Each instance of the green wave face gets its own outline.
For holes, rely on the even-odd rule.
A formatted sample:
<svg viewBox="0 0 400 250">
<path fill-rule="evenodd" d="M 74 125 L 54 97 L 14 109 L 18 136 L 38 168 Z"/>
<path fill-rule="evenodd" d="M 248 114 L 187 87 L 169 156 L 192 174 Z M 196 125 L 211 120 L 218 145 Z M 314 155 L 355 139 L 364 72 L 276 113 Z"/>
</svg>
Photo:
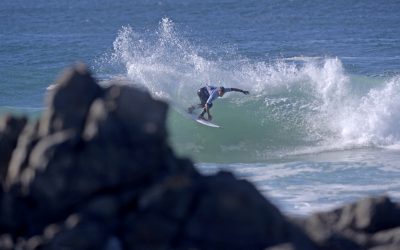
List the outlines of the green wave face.
<svg viewBox="0 0 400 250">
<path fill-rule="evenodd" d="M 238 103 L 234 101 L 242 101 L 235 98 L 231 100 L 225 99 L 221 100 L 217 100 L 211 110 L 213 117 L 213 121 L 223 127 L 219 129 L 207 127 L 187 118 L 173 108 L 170 111 L 168 123 L 170 134 L 170 140 L 179 153 L 183 155 L 189 155 L 199 161 L 212 162 L 249 162 L 269 159 L 278 157 L 287 150 L 306 145 L 311 145 L 317 143 L 318 138 L 313 138 L 307 134 L 308 121 L 307 112 L 300 113 L 301 106 L 288 100 L 279 98 L 272 98 L 268 99 L 258 98 L 242 103 Z"/>
</svg>

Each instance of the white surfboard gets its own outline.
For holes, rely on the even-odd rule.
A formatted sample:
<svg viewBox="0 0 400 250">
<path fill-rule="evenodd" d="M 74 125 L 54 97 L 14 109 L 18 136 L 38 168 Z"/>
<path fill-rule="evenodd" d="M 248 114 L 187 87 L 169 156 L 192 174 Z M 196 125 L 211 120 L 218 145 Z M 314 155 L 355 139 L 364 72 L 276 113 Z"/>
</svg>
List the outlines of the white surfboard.
<svg viewBox="0 0 400 250">
<path fill-rule="evenodd" d="M 188 110 L 184 111 L 179 106 L 175 105 L 173 106 L 176 111 L 186 117 L 198 123 L 209 127 L 218 128 L 222 128 L 222 127 L 212 122 L 208 121 L 204 119 L 199 119 L 198 117 L 199 115 L 193 112 L 191 113 L 188 112 Z"/>
<path fill-rule="evenodd" d="M 220 128 L 222 127 L 216 124 L 211 122 L 204 119 L 199 119 L 197 114 L 193 114 L 187 113 L 190 117 L 193 120 L 203 125 L 210 127 L 216 128 Z"/>
<path fill-rule="evenodd" d="M 221 128 L 220 126 L 209 121 L 202 119 L 200 119 L 196 117 L 195 121 L 201 124 L 211 127 L 217 128 Z"/>
</svg>

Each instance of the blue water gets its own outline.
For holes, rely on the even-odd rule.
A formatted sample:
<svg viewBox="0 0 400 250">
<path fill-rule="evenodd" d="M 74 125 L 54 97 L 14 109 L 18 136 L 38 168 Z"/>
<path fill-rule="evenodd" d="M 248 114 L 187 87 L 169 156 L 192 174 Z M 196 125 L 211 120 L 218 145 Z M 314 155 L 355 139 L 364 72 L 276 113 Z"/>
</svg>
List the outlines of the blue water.
<svg viewBox="0 0 400 250">
<path fill-rule="evenodd" d="M 4 1 L 0 4 L 0 113 L 10 112 L 37 117 L 45 107 L 44 100 L 47 90 L 64 68 L 79 60 L 86 62 L 102 85 L 113 79 L 122 79 L 130 84 L 146 87 L 153 95 L 171 103 L 168 125 L 171 143 L 179 155 L 192 157 L 201 171 L 208 175 L 223 168 L 232 171 L 239 177 L 252 181 L 263 194 L 270 198 L 284 211 L 291 214 L 303 214 L 328 209 L 370 195 L 386 194 L 395 199 L 400 199 L 400 96 L 400 1 L 249 1 L 229 0 L 216 2 L 211 0 L 195 1 L 129 1 L 93 0 L 71 1 Z M 237 87 L 249 90 L 252 95 L 246 96 L 232 92 L 216 102 L 213 109 L 214 121 L 224 127 L 218 130 L 198 125 L 181 114 L 186 107 L 196 102 L 195 91 L 205 83 Z"/>
</svg>

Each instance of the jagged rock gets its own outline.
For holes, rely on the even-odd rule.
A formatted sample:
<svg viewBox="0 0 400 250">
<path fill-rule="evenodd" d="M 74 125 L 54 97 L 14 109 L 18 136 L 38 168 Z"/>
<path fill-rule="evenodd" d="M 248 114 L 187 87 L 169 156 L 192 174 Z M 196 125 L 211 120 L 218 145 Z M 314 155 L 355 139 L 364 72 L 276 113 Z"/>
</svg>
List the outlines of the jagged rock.
<svg viewBox="0 0 400 250">
<path fill-rule="evenodd" d="M 10 160 L 12 154 L 17 144 L 17 141 L 19 137 L 21 132 L 25 126 L 27 122 L 27 118 L 25 117 L 17 118 L 19 117 L 14 117 L 10 115 L 6 115 L 0 119 L 0 183 L 4 184 L 5 179 L 7 174 Z"/>
<path fill-rule="evenodd" d="M 42 137 L 53 132 L 72 128 L 76 130 L 79 135 L 83 129 L 88 111 L 92 101 L 102 95 L 102 89 L 95 81 L 92 77 L 87 67 L 83 64 L 76 64 L 75 66 L 65 72 L 61 78 L 54 84 L 55 87 L 50 91 L 47 102 L 49 107 L 41 119 L 40 124 L 39 133 Z"/>
<path fill-rule="evenodd" d="M 379 231 L 390 229 L 396 227 L 400 227 L 400 206 L 394 203 L 387 197 L 378 197 L 374 198 L 366 198 L 354 204 L 349 205 L 344 207 L 341 211 L 342 211 L 338 225 L 339 228 L 350 228 L 354 230 L 369 233 L 375 233 Z"/>
<path fill-rule="evenodd" d="M 105 247 L 112 236 L 110 233 L 112 232 L 110 225 L 105 224 L 100 221 L 87 219 L 88 218 L 81 218 L 77 215 L 73 214 L 67 218 L 65 222 L 60 225 L 51 225 L 45 229 L 41 244 L 39 245 L 41 250 L 75 249 L 105 249 Z"/>
<path fill-rule="evenodd" d="M 360 249 L 360 246 L 351 239 L 348 238 L 343 235 L 338 233 L 334 226 L 337 222 L 339 218 L 337 210 L 325 213 L 317 213 L 310 216 L 300 223 L 300 227 L 302 227 L 308 234 L 313 241 L 317 243 L 318 247 L 321 249 Z"/>
<path fill-rule="evenodd" d="M 253 185 L 244 180 L 240 181 L 235 179 L 230 173 L 225 172 L 221 172 L 216 175 L 203 178 L 197 187 L 195 205 L 191 212 L 191 216 L 187 220 L 185 228 L 183 232 L 185 244 L 190 247 L 199 247 L 203 249 L 215 249 L 227 247 L 229 249 L 260 249 L 277 244 L 289 241 L 291 227 L 277 208 L 267 201 L 261 194 L 257 192 Z"/>
<path fill-rule="evenodd" d="M 165 103 L 153 100 L 149 94 L 137 89 L 118 86 L 112 86 L 93 102 L 88 109 L 88 119 L 84 117 L 78 121 L 85 121 L 83 136 L 76 135 L 81 131 L 78 126 L 72 126 L 73 120 L 68 117 L 72 112 L 60 116 L 54 107 L 54 116 L 71 125 L 58 127 L 48 123 L 51 133 L 34 136 L 38 133 L 32 132 L 29 140 L 21 145 L 20 151 L 22 156 L 15 159 L 12 173 L 9 179 L 10 187 L 20 187 L 19 193 L 29 202 L 30 210 L 25 219 L 32 222 L 24 232 L 29 235 L 38 234 L 47 224 L 61 220 L 73 212 L 77 207 L 94 198 L 100 193 L 108 193 L 116 195 L 126 189 L 135 190 L 134 197 L 160 177 L 176 171 L 182 171 L 187 174 L 198 174 L 189 162 L 176 159 L 166 143 L 166 131 L 165 124 L 167 107 Z M 59 83 L 61 87 L 54 89 L 52 103 L 60 103 L 59 97 L 63 101 L 74 85 L 85 84 L 72 80 Z M 91 81 L 92 77 L 86 76 L 86 80 Z M 84 102 L 82 110 L 89 104 Z M 145 106 L 147 112 L 142 112 Z M 89 99 L 93 96 L 89 93 Z M 97 93 L 96 87 L 93 91 Z M 76 75 L 76 71 L 71 74 Z"/>
<path fill-rule="evenodd" d="M 93 104 L 90 110 L 87 123 L 83 135 L 86 140 L 97 139 L 112 139 L 111 143 L 129 143 L 133 145 L 153 144 L 156 142 L 161 144 L 165 143 L 167 133 L 165 123 L 167 111 L 167 105 L 163 102 L 153 100 L 148 93 L 131 87 L 114 85 L 107 89 L 104 98 L 96 100 Z"/>
<path fill-rule="evenodd" d="M 169 249 L 260 249 L 284 242 L 293 242 L 305 249 L 315 249 L 313 243 L 284 218 L 280 212 L 260 194 L 256 190 L 253 185 L 246 181 L 237 180 L 231 173 L 221 172 L 214 176 L 188 178 L 187 176 L 178 175 L 169 177 L 158 185 L 154 187 L 141 197 L 138 211 L 133 214 L 126 220 L 123 240 L 130 250 L 136 247 L 140 249 L 158 249 L 167 247 Z"/>
<path fill-rule="evenodd" d="M 33 149 L 40 139 L 37 129 L 38 129 L 38 122 L 36 122 L 27 125 L 21 134 L 19 138 L 18 143 L 14 151 L 10 160 L 9 170 L 5 182 L 5 187 L 8 191 L 12 185 L 19 181 L 20 175 L 24 169 L 28 167 L 30 155 Z"/>
<path fill-rule="evenodd" d="M 10 234 L 2 234 L 4 235 L 0 235 L 0 243 L 1 249 L 6 250 L 12 250 L 14 249 L 14 245 L 13 240 Z"/>
<path fill-rule="evenodd" d="M 366 249 L 381 245 L 392 244 L 396 244 L 400 246 L 398 231 L 400 227 L 400 209 L 399 204 L 394 203 L 387 197 L 374 197 L 372 198 L 365 198 L 358 202 L 331 211 L 312 215 L 304 221 L 302 225 L 306 230 L 312 239 L 318 243 L 322 247 L 328 249 Z"/>
<path fill-rule="evenodd" d="M 55 82 L 54 87 L 50 92 L 47 99 L 48 108 L 37 123 L 29 126 L 23 134 L 16 151 L 12 158 L 10 166 L 10 173 L 7 177 L 6 184 L 7 188 L 18 181 L 18 177 L 21 173 L 28 165 L 31 152 L 41 138 L 53 133 L 66 129 L 72 129 L 76 131 L 76 135 L 79 137 L 85 125 L 87 113 L 94 99 L 102 96 L 103 92 L 102 88 L 98 85 L 92 77 L 86 66 L 82 64 L 78 64 L 73 67 L 65 71 L 63 75 Z"/>
<path fill-rule="evenodd" d="M 372 235 L 370 241 L 371 241 L 371 245 L 376 246 L 391 246 L 387 248 L 390 249 L 390 247 L 396 246 L 398 249 L 400 245 L 400 226 L 396 228 L 382 231 Z"/>
</svg>

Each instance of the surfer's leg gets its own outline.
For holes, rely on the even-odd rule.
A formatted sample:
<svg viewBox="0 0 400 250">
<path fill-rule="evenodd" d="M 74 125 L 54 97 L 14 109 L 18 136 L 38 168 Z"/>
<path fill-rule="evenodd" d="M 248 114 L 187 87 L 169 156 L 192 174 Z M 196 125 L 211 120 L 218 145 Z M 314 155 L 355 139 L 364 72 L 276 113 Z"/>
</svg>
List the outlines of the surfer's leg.
<svg viewBox="0 0 400 250">
<path fill-rule="evenodd" d="M 200 109 L 205 107 L 204 106 L 209 97 L 209 96 L 208 92 L 206 88 L 200 88 L 197 92 L 198 98 L 199 96 L 200 103 L 196 105 L 193 105 L 188 108 L 188 112 L 191 113 L 196 109 Z"/>
<path fill-rule="evenodd" d="M 200 100 L 200 104 L 198 104 L 198 108 L 203 108 L 207 101 L 209 97 L 209 94 L 207 90 L 208 89 L 202 88 L 200 89 L 199 89 L 197 93 Z"/>
</svg>

